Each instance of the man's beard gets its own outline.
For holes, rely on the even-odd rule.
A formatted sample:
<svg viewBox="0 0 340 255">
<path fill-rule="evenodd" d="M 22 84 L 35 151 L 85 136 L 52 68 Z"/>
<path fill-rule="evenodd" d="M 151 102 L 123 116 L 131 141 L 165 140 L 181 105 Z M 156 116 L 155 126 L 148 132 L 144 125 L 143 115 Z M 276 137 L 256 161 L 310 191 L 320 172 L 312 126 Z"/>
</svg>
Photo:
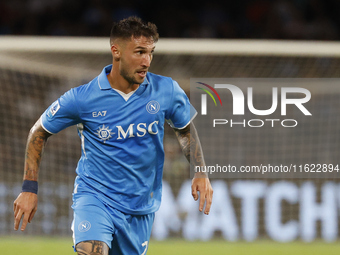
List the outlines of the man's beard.
<svg viewBox="0 0 340 255">
<path fill-rule="evenodd" d="M 122 67 L 120 71 L 120 75 L 130 84 L 132 85 L 133 84 L 140 84 L 143 82 L 138 82 L 134 76 L 133 75 L 129 75 L 127 71 L 124 67 L 124 63 L 122 63 Z"/>
</svg>

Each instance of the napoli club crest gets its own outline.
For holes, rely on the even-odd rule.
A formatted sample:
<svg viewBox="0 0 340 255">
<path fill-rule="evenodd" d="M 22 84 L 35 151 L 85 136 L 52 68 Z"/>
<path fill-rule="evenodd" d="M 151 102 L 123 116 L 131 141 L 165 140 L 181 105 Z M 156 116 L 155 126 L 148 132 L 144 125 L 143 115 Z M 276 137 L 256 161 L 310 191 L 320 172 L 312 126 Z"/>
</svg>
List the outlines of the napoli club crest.
<svg viewBox="0 0 340 255">
<path fill-rule="evenodd" d="M 80 232 L 84 232 L 88 231 L 91 227 L 91 223 L 90 222 L 85 220 L 86 221 L 83 221 L 79 224 L 78 229 Z"/>
<path fill-rule="evenodd" d="M 160 107 L 160 105 L 157 101 L 153 100 L 149 102 L 146 106 L 146 110 L 151 114 L 155 114 L 159 111 Z"/>
</svg>

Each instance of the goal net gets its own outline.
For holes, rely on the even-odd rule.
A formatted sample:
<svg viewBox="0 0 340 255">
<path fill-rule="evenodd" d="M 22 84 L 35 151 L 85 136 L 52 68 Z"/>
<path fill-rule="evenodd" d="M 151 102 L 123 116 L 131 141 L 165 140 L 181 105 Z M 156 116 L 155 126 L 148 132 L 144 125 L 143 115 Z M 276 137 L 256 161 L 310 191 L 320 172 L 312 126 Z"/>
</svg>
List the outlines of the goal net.
<svg viewBox="0 0 340 255">
<path fill-rule="evenodd" d="M 287 165 L 302 174 L 296 175 L 288 173 L 267 177 L 261 174 L 245 173 L 229 176 L 223 173 L 211 175 L 214 189 L 214 200 L 211 214 L 207 217 L 198 214 L 198 205 L 190 197 L 190 170 L 171 128 L 166 127 L 164 145 L 165 152 L 163 202 L 161 209 L 157 214 L 152 236 L 157 239 L 163 239 L 171 236 L 207 240 L 218 236 L 230 241 L 243 240 L 251 241 L 261 238 L 267 238 L 279 241 L 291 241 L 299 239 L 310 241 L 319 238 L 328 241 L 338 240 L 340 188 L 338 176 L 340 144 L 339 134 L 340 130 L 340 44 L 327 42 L 305 42 L 252 40 L 205 40 L 163 39 L 158 42 L 150 71 L 176 80 L 190 97 L 198 113 L 195 121 L 203 147 L 207 165 L 216 166 L 231 165 L 239 169 L 243 166 L 254 167 Z M 0 142 L 0 235 L 14 234 L 12 204 L 21 189 L 26 141 L 29 130 L 45 109 L 62 94 L 71 88 L 87 83 L 101 72 L 102 68 L 112 62 L 107 38 L 15 37 L 0 37 L 0 121 L 1 125 Z M 71 199 L 75 170 L 80 154 L 80 143 L 75 127 L 70 127 L 49 139 L 44 155 L 39 176 L 39 207 L 35 217 L 24 234 L 69 235 L 72 218 Z M 214 87 L 218 82 L 223 77 L 223 84 L 232 84 L 240 89 L 244 95 L 245 115 L 233 116 L 232 94 L 215 87 L 225 108 L 219 107 L 216 95 L 205 87 L 217 100 L 215 105 L 209 95 L 196 88 L 199 81 Z M 304 88 L 310 92 L 312 98 L 299 108 L 293 104 L 288 104 L 286 116 L 282 116 L 282 88 Z M 278 88 L 278 109 L 270 116 L 257 116 L 248 108 L 249 87 L 253 88 L 253 107 L 258 110 L 268 110 L 273 104 L 273 86 Z M 299 124 L 294 128 L 286 128 L 281 125 L 283 119 L 295 119 Z M 304 99 L 305 94 L 288 92 L 287 99 Z M 206 117 L 202 111 L 202 94 L 207 94 Z M 313 116 L 305 116 L 301 110 L 303 105 Z M 236 122 L 246 123 L 233 127 L 229 126 L 232 118 Z M 279 119 L 274 128 L 266 119 Z M 220 119 L 220 124 L 213 129 L 214 119 Z M 312 170 L 322 169 L 318 175 L 313 175 Z"/>
</svg>

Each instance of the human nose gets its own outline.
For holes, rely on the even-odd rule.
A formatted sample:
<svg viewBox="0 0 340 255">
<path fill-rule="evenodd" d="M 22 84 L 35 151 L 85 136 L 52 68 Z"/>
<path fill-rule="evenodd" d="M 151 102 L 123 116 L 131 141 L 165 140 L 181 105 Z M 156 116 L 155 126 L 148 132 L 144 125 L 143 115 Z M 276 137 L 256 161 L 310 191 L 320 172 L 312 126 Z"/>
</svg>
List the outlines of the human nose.
<svg viewBox="0 0 340 255">
<path fill-rule="evenodd" d="M 152 54 L 145 54 L 142 61 L 142 66 L 144 67 L 148 67 L 146 68 L 150 67 L 150 66 L 152 59 Z"/>
</svg>

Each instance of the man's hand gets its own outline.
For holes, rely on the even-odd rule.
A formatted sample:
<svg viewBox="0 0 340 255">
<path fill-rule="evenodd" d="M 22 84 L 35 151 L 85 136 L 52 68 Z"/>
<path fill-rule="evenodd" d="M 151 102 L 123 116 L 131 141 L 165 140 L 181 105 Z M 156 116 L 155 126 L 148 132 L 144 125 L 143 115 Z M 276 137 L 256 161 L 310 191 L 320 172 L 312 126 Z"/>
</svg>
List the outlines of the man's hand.
<svg viewBox="0 0 340 255">
<path fill-rule="evenodd" d="M 206 203 L 206 204 L 204 212 L 207 216 L 209 214 L 210 208 L 212 203 L 213 191 L 212 187 L 208 178 L 206 177 L 194 177 L 192 181 L 192 195 L 195 201 L 199 199 L 200 197 L 199 204 L 199 211 L 203 211 L 204 204 Z M 198 194 L 199 191 L 199 196 Z"/>
<path fill-rule="evenodd" d="M 18 230 L 20 223 L 21 219 L 23 218 L 22 224 L 21 227 L 21 231 L 24 231 L 28 222 L 29 224 L 33 218 L 35 213 L 37 210 L 38 199 L 36 194 L 29 192 L 21 192 L 17 198 L 14 202 L 14 230 Z"/>
<path fill-rule="evenodd" d="M 187 159 L 192 166 L 205 166 L 203 154 L 197 131 L 193 123 L 189 123 L 191 124 L 182 129 L 174 129 L 182 150 Z M 197 172 L 192 181 L 192 195 L 196 202 L 200 197 L 199 206 L 199 210 L 203 211 L 204 205 L 206 202 L 204 213 L 208 215 L 209 213 L 212 202 L 213 190 L 210 183 L 209 179 L 206 173 Z"/>
</svg>

